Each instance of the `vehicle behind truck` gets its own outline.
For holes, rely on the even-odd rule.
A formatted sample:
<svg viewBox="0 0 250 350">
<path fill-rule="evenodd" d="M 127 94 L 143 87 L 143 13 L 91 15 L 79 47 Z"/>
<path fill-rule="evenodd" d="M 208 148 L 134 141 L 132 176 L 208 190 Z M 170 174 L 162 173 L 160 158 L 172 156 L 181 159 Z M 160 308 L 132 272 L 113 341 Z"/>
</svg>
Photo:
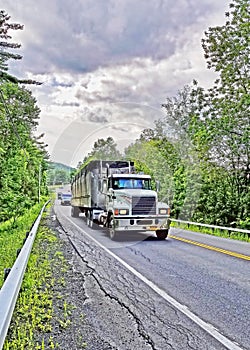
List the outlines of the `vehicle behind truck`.
<svg viewBox="0 0 250 350">
<path fill-rule="evenodd" d="M 111 239 L 116 239 L 120 232 L 149 231 L 155 231 L 156 235 L 158 239 L 167 239 L 170 222 L 170 207 L 165 203 L 158 201 L 158 196 L 156 191 L 152 190 L 151 176 L 143 173 L 137 173 L 133 162 L 129 161 L 115 161 L 93 160 L 79 170 L 72 181 L 71 188 L 72 197 L 71 200 L 71 215 L 77 218 L 81 212 L 86 216 L 88 226 L 94 228 L 94 224 L 107 228 Z"/>
</svg>

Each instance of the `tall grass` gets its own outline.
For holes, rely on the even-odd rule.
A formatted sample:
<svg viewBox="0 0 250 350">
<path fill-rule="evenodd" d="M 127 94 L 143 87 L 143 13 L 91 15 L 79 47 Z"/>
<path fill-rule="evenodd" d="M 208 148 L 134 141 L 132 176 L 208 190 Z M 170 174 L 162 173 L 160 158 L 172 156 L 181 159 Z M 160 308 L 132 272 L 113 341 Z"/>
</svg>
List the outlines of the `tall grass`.
<svg viewBox="0 0 250 350">
<path fill-rule="evenodd" d="M 68 265 L 61 250 L 61 243 L 56 234 L 47 227 L 45 218 L 43 218 L 36 237 L 29 260 L 22 285 L 7 336 L 3 348 L 5 350 L 38 350 L 57 349 L 61 348 L 58 343 L 57 339 L 57 334 L 65 331 L 71 324 L 71 314 L 74 307 L 68 303 L 64 294 L 65 280 L 64 276 L 68 269 Z"/>
<path fill-rule="evenodd" d="M 10 220 L 0 224 L 0 288 L 4 281 L 4 269 L 12 267 L 15 261 L 17 254 L 18 249 L 22 248 L 26 235 L 30 230 L 44 203 L 40 203 L 27 210 L 25 214 L 17 219 L 15 223 L 15 227 L 13 227 L 13 222 Z"/>
</svg>

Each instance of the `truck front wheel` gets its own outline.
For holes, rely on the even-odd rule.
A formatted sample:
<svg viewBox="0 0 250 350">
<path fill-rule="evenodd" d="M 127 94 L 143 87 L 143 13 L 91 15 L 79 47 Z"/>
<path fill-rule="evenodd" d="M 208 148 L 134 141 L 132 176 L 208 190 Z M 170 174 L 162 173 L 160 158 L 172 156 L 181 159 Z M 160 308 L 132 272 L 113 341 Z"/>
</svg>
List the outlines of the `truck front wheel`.
<svg viewBox="0 0 250 350">
<path fill-rule="evenodd" d="M 160 230 L 156 230 L 156 235 L 159 240 L 165 240 L 167 238 L 168 234 L 168 229 L 164 229 Z"/>
</svg>

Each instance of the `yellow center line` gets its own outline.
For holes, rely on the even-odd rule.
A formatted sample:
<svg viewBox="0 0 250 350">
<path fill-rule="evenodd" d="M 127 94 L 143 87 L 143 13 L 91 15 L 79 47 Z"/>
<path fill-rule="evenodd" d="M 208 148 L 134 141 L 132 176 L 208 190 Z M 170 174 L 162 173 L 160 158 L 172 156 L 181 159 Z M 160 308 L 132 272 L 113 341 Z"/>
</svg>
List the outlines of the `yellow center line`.
<svg viewBox="0 0 250 350">
<path fill-rule="evenodd" d="M 250 256 L 241 254 L 234 252 L 226 250 L 216 247 L 208 245 L 194 241 L 180 237 L 175 236 L 173 235 L 169 235 L 169 237 L 187 243 L 195 245 L 201 247 L 211 250 L 219 252 L 225 254 L 235 257 L 250 261 Z"/>
</svg>

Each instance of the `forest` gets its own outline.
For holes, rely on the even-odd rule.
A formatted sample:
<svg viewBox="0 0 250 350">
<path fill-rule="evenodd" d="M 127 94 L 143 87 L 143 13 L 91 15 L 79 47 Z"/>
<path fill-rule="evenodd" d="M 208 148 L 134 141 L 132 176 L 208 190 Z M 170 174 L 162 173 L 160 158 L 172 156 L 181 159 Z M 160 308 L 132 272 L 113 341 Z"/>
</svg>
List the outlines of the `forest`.
<svg viewBox="0 0 250 350">
<path fill-rule="evenodd" d="M 46 180 L 46 172 L 48 155 L 46 151 L 45 146 L 41 139 L 42 135 L 38 137 L 33 136 L 39 121 L 39 115 L 40 111 L 35 99 L 31 92 L 27 87 L 33 84 L 39 84 L 39 82 L 19 79 L 9 74 L 8 69 L 8 64 L 9 60 L 20 60 L 22 57 L 18 54 L 12 52 L 21 45 L 11 42 L 10 30 L 22 30 L 22 26 L 18 24 L 11 24 L 10 17 L 3 9 L 0 13 L 0 120 L 0 223 L 12 219 L 15 221 L 17 217 L 23 215 L 25 211 L 31 208 L 48 194 Z"/>
<path fill-rule="evenodd" d="M 118 159 L 123 158 L 134 160 L 138 169 L 151 174 L 153 178 L 161 182 L 160 198 L 171 205 L 172 217 L 206 223 L 250 229 L 250 146 L 249 142 L 250 122 L 250 98 L 249 94 L 250 82 L 250 48 L 249 44 L 250 30 L 250 15 L 249 2 L 245 0 L 232 0 L 223 26 L 211 27 L 205 32 L 201 43 L 204 53 L 207 69 L 217 72 L 218 77 L 209 89 L 204 89 L 194 78 L 193 83 L 180 89 L 177 95 L 158 102 L 164 112 L 164 117 L 155 121 L 150 129 L 145 129 L 134 143 L 130 144 L 121 155 L 114 140 L 110 135 L 107 139 L 100 139 L 95 142 L 92 151 L 83 159 L 82 163 L 94 158 Z M 35 98 L 27 87 L 40 82 L 21 80 L 8 73 L 8 60 L 21 60 L 21 56 L 12 52 L 21 45 L 11 42 L 10 30 L 22 30 L 22 25 L 10 23 L 10 15 L 0 11 L 0 152 L 0 223 L 19 215 L 39 201 L 40 197 L 48 195 L 46 176 L 50 160 L 41 136 L 35 138 L 34 133 L 39 122 L 40 111 Z"/>
</svg>

